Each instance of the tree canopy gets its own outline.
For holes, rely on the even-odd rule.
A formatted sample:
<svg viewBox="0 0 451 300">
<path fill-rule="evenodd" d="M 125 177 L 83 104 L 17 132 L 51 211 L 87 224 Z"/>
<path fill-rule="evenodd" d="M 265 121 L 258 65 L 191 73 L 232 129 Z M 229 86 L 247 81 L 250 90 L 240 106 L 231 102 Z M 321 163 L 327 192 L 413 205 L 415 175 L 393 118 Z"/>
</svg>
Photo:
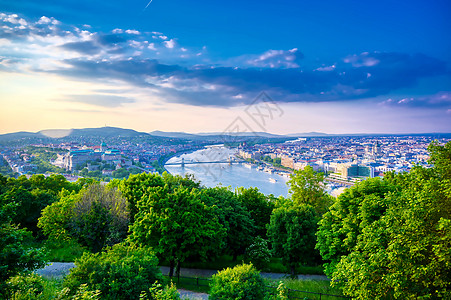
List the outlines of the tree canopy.
<svg viewBox="0 0 451 300">
<path fill-rule="evenodd" d="M 289 185 L 289 192 L 291 195 L 292 201 L 298 204 L 307 204 L 312 206 L 318 214 L 322 214 L 327 211 L 328 207 L 332 204 L 332 198 L 324 191 L 324 177 L 323 173 L 315 172 L 311 166 L 307 166 L 302 170 L 295 170 L 287 184 Z"/>
<path fill-rule="evenodd" d="M 209 196 L 203 191 L 180 186 L 171 191 L 169 185 L 158 187 L 137 202 L 138 212 L 135 217 L 135 221 L 131 226 L 130 240 L 139 245 L 152 247 L 156 253 L 169 260 L 172 275 L 175 264 L 179 268 L 186 258 L 196 256 L 205 261 L 210 250 L 223 248 L 226 230 L 219 220 L 217 207 L 207 205 L 208 201 L 204 198 Z"/>
<path fill-rule="evenodd" d="M 268 228 L 268 235 L 271 242 L 275 255 L 282 258 L 282 262 L 287 268 L 293 277 L 296 275 L 296 267 L 300 264 L 306 264 L 314 261 L 316 254 L 314 249 L 316 241 L 315 235 L 317 228 L 318 217 L 313 208 L 309 205 L 301 205 L 291 204 L 293 205 L 280 207 L 274 210 L 271 216 L 270 224 Z"/>
<path fill-rule="evenodd" d="M 388 174 L 384 180 L 368 180 L 358 184 L 340 196 L 320 223 L 318 235 L 318 246 L 325 259 L 332 260 L 326 269 L 334 285 L 342 286 L 345 293 L 358 299 L 382 299 L 386 298 L 413 299 L 451 298 L 451 255 L 449 250 L 451 245 L 451 197 L 450 189 L 451 161 L 451 142 L 445 145 L 433 143 L 430 147 L 432 168 L 414 167 L 410 173 L 396 175 Z M 341 239 L 344 246 L 339 246 Z"/>
<path fill-rule="evenodd" d="M 266 227 L 270 220 L 270 216 L 272 211 L 274 207 L 273 199 L 270 197 L 265 195 L 258 190 L 258 188 L 244 188 L 242 187 L 237 189 L 236 194 L 237 194 L 237 198 L 242 204 L 246 208 L 254 222 L 256 235 L 266 238 Z"/>
</svg>

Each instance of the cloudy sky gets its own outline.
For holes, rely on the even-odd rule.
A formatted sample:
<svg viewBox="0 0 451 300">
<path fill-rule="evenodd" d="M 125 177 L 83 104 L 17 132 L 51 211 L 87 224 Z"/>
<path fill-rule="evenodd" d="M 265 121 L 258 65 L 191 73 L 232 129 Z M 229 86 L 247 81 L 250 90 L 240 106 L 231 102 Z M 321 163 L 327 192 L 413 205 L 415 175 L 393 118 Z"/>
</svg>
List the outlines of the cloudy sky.
<svg viewBox="0 0 451 300">
<path fill-rule="evenodd" d="M 376 133 L 451 132 L 451 5 L 449 0 L 309 1 L 234 1 L 131 0 L 127 1 L 55 0 L 0 0 L 0 133 L 58 128 L 76 128 L 114 126 L 149 132 L 155 130 L 195 132 L 234 130 L 291 133 L 316 131 L 330 133 Z"/>
</svg>

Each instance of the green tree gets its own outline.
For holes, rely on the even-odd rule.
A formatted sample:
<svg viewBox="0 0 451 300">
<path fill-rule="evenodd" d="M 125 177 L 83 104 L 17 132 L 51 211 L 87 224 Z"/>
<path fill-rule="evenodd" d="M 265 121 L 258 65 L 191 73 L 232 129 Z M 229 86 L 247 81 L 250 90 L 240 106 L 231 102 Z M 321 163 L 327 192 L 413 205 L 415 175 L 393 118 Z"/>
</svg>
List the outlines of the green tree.
<svg viewBox="0 0 451 300">
<path fill-rule="evenodd" d="M 81 258 L 75 261 L 76 268 L 71 269 L 64 282 L 64 286 L 70 289 L 70 291 L 76 291 L 81 284 L 86 284 L 89 290 L 100 290 L 103 299 L 138 299 L 142 291 L 148 290 L 150 286 L 157 281 L 160 282 L 164 279 L 158 266 L 158 261 L 154 253 L 148 248 L 143 248 L 132 245 L 121 244 L 117 244 L 103 252 L 92 254 L 85 253 Z"/>
<path fill-rule="evenodd" d="M 387 208 L 385 196 L 387 193 L 396 191 L 392 175 L 388 175 L 385 179 L 374 178 L 363 181 L 345 190 L 335 201 L 328 212 L 324 214 L 319 223 L 316 248 L 320 251 L 322 258 L 327 262 L 324 264 L 326 276 L 332 277 L 336 265 L 340 260 L 342 256 L 350 254 L 352 250 L 356 245 L 358 237 L 362 232 L 363 228 L 369 224 L 377 220 L 383 215 Z"/>
<path fill-rule="evenodd" d="M 67 189 L 73 191 L 78 191 L 79 187 L 69 182 L 62 175 L 53 175 L 46 177 L 42 175 L 32 175 L 29 180 L 24 176 L 20 176 L 17 180 L 13 178 L 2 180 L 2 187 L 0 190 L 0 202 L 5 203 L 15 202 L 19 204 L 12 219 L 13 223 L 32 231 L 35 236 L 39 233 L 37 225 L 38 219 L 41 215 L 41 210 L 58 200 L 58 193 L 63 189 Z"/>
<path fill-rule="evenodd" d="M 237 199 L 235 194 L 226 187 L 216 187 L 205 189 L 205 194 L 209 196 L 205 198 L 209 207 L 214 205 L 218 207 L 218 211 L 219 221 L 227 231 L 226 242 L 226 251 L 233 255 L 233 259 L 236 260 L 238 255 L 243 254 L 245 249 L 251 244 L 255 229 L 254 222 L 249 213 Z"/>
<path fill-rule="evenodd" d="M 44 266 L 45 264 L 43 250 L 28 246 L 27 245 L 32 238 L 31 233 L 27 230 L 18 228 L 18 226 L 11 223 L 11 217 L 18 206 L 18 204 L 13 202 L 6 204 L 0 204 L 0 286 L 0 296 L 6 289 L 4 285 L 7 279 L 24 271 L 30 271 Z"/>
<path fill-rule="evenodd" d="M 449 250 L 451 245 L 451 199 L 450 186 L 451 164 L 449 160 L 451 156 L 451 148 L 449 143 L 445 146 L 434 144 L 430 147 L 431 157 L 434 167 L 430 169 L 415 167 L 410 173 L 397 175 L 390 174 L 383 180 L 394 186 L 379 198 L 375 194 L 368 196 L 360 203 L 354 201 L 350 194 L 340 204 L 345 207 L 353 207 L 361 218 L 356 221 L 359 231 L 351 230 L 349 236 L 353 236 L 353 247 L 339 257 L 334 268 L 328 268 L 332 275 L 332 284 L 342 286 L 345 293 L 358 299 L 383 299 L 387 298 L 404 299 L 424 299 L 451 298 L 451 255 Z M 344 217 L 336 218 L 344 212 L 334 204 L 330 211 L 333 216 L 325 223 L 321 223 L 318 238 L 319 247 L 328 255 L 336 256 L 335 247 L 329 236 L 335 236 L 346 227 L 342 224 Z M 379 186 L 378 192 L 382 192 Z"/>
<path fill-rule="evenodd" d="M 308 264 L 313 262 L 317 256 L 314 249 L 316 241 L 315 235 L 317 228 L 318 217 L 313 208 L 309 205 L 293 205 L 289 206 L 279 207 L 273 211 L 268 229 L 268 235 L 272 244 L 273 250 L 275 255 L 282 258 L 282 262 L 288 269 L 293 278 L 296 274 L 296 267 L 300 264 Z"/>
<path fill-rule="evenodd" d="M 123 197 L 127 199 L 129 210 L 130 223 L 131 225 L 134 221 L 135 216 L 138 211 L 137 204 L 146 193 L 150 192 L 153 188 L 158 187 L 163 187 L 164 183 L 163 179 L 160 175 L 156 174 L 152 174 L 140 173 L 142 174 L 132 175 L 127 179 L 122 181 L 121 186 L 120 184 L 119 189 L 122 193 Z"/>
<path fill-rule="evenodd" d="M 208 253 L 215 248 L 223 248 L 226 231 L 219 221 L 217 206 L 207 206 L 205 199 L 205 192 L 180 186 L 173 191 L 167 185 L 163 188 L 159 187 L 138 202 L 138 212 L 131 228 L 130 240 L 139 245 L 151 246 L 155 252 L 170 261 L 170 276 L 172 276 L 175 265 L 179 268 L 186 258 L 196 256 L 205 261 Z"/>
<path fill-rule="evenodd" d="M 253 239 L 251 244 L 246 248 L 245 255 L 246 260 L 250 261 L 256 268 L 260 270 L 264 270 L 268 265 L 270 261 L 271 255 L 271 251 L 269 250 L 268 241 L 258 236 Z"/>
<path fill-rule="evenodd" d="M 287 184 L 289 185 L 289 192 L 293 201 L 298 204 L 307 204 L 312 206 L 318 214 L 322 214 L 326 212 L 328 208 L 332 203 L 332 198 L 324 191 L 324 174 L 317 172 L 315 172 L 311 166 L 307 166 L 302 170 L 295 171 L 291 176 Z"/>
<path fill-rule="evenodd" d="M 126 200 L 116 188 L 109 188 L 96 183 L 87 187 L 80 192 L 80 200 L 76 202 L 73 208 L 74 213 L 71 220 L 71 234 L 77 238 L 81 244 L 87 246 L 91 251 L 96 252 L 100 251 L 105 245 L 113 245 L 122 241 L 126 236 L 128 230 L 129 218 L 127 204 Z"/>
<path fill-rule="evenodd" d="M 274 203 L 270 200 L 271 198 L 266 196 L 260 192 L 259 192 L 258 188 L 244 188 L 242 187 L 237 189 L 236 194 L 237 194 L 237 198 L 248 211 L 250 214 L 256 228 L 256 234 L 266 239 L 266 227 L 270 220 L 271 213 L 274 207 Z"/>
<path fill-rule="evenodd" d="M 260 300 L 265 299 L 268 295 L 268 291 L 260 274 L 252 264 L 244 264 L 233 267 L 235 268 L 228 268 L 219 272 L 212 277 L 210 293 L 209 299 L 214 300 Z"/>
<path fill-rule="evenodd" d="M 87 186 L 81 190 L 79 194 L 71 193 L 65 191 L 61 193 L 61 199 L 44 209 L 38 224 L 45 234 L 52 238 L 63 240 L 71 238 L 75 238 L 80 244 L 87 247 L 94 252 L 98 252 L 106 245 L 110 246 L 120 242 L 126 237 L 129 221 L 127 202 L 115 187 L 106 187 L 99 184 L 93 184 Z"/>
<path fill-rule="evenodd" d="M 74 192 L 70 193 L 69 191 L 63 190 L 60 194 L 60 200 L 48 206 L 42 210 L 42 214 L 38 221 L 37 225 L 43 232 L 47 236 L 53 239 L 59 240 L 63 241 L 71 238 L 72 234 L 70 226 L 71 221 L 74 215 L 74 207 L 76 202 L 80 200 L 80 195 Z"/>
<path fill-rule="evenodd" d="M 195 180 L 194 175 L 190 174 L 186 174 L 185 176 L 175 175 L 165 172 L 164 171 L 162 175 L 164 182 L 164 183 L 168 185 L 171 191 L 172 191 L 178 187 L 182 186 L 192 190 L 194 188 L 199 189 L 200 187 L 200 183 Z"/>
</svg>

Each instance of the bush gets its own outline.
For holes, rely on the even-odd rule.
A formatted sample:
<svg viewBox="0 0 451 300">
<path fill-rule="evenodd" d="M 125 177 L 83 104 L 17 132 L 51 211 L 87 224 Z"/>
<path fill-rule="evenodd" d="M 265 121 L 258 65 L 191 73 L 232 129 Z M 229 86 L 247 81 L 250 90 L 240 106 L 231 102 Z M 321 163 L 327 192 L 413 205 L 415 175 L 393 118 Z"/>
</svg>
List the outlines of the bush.
<svg viewBox="0 0 451 300">
<path fill-rule="evenodd" d="M 46 252 L 46 257 L 48 261 L 55 262 L 72 262 L 76 259 L 81 257 L 83 253 L 89 251 L 85 247 L 81 246 L 78 242 L 73 239 L 63 241 L 50 238 L 44 244 L 45 249 L 47 253 Z"/>
<path fill-rule="evenodd" d="M 253 240 L 251 245 L 248 246 L 245 252 L 245 258 L 251 262 L 257 269 L 261 270 L 265 270 L 268 266 L 271 257 L 271 253 L 268 247 L 268 241 L 258 236 Z"/>
<path fill-rule="evenodd" d="M 268 292 L 262 277 L 260 275 L 259 271 L 251 264 L 243 264 L 232 268 L 228 268 L 219 272 L 212 277 L 211 287 L 209 299 L 234 300 L 244 299 L 249 300 L 255 299 L 257 300 L 266 299 Z"/>
<path fill-rule="evenodd" d="M 44 290 L 44 281 L 41 276 L 33 273 L 27 274 L 22 274 L 12 277 L 8 280 L 7 285 L 8 294 L 10 294 L 10 299 L 20 300 L 31 299 L 44 299 L 42 294 Z"/>
<path fill-rule="evenodd" d="M 76 266 L 65 279 L 64 286 L 75 292 L 81 284 L 86 284 L 89 290 L 100 290 L 103 299 L 137 299 L 140 295 L 141 291 L 148 290 L 151 285 L 157 281 L 161 281 L 162 277 L 157 258 L 149 248 L 140 248 L 132 245 L 118 244 L 111 248 L 107 248 L 104 252 L 93 254 L 84 253 L 82 257 L 74 262 Z"/>
<path fill-rule="evenodd" d="M 150 289 L 149 288 L 149 293 L 147 293 L 143 291 L 140 296 L 140 300 L 147 300 L 151 299 L 156 300 L 180 300 L 180 296 L 178 292 L 177 291 L 176 287 L 171 281 L 171 285 L 166 287 L 162 288 L 162 285 L 158 283 L 154 283 Z"/>
</svg>

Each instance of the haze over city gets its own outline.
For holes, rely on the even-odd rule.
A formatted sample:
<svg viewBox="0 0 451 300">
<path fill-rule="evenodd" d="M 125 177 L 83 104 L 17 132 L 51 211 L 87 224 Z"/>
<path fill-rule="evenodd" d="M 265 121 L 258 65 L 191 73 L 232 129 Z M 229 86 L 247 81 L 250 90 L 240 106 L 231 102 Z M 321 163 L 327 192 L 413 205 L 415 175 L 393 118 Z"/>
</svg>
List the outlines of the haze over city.
<svg viewBox="0 0 451 300">
<path fill-rule="evenodd" d="M 449 15 L 451 6 L 448 1 L 379 1 L 370 3 L 363 1 L 229 1 L 225 2 L 144 0 L 96 2 L 81 0 L 60 1 L 0 0 L 0 133 L 58 128 L 76 128 L 114 126 L 149 132 L 154 130 L 196 132 L 222 132 L 239 118 L 252 130 L 284 134 L 313 131 L 331 133 L 400 133 L 451 132 L 451 22 Z M 252 119 L 246 110 L 264 90 L 278 111 L 263 124 Z"/>
</svg>

